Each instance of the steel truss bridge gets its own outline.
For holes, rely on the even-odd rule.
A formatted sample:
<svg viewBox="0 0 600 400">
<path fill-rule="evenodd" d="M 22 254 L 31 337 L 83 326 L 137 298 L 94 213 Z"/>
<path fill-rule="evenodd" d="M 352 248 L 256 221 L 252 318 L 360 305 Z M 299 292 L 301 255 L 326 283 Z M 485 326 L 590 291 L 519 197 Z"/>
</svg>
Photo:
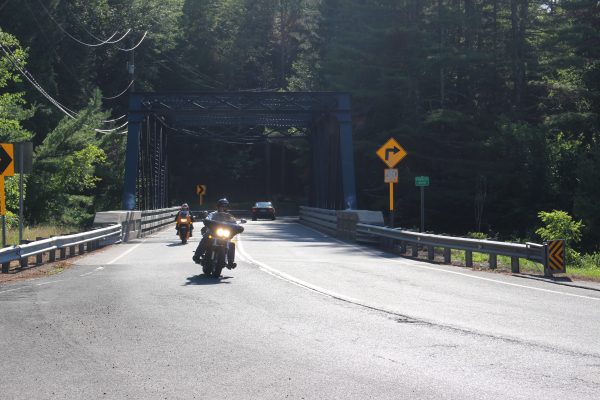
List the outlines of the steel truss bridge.
<svg viewBox="0 0 600 400">
<path fill-rule="evenodd" d="M 273 140 L 296 140 L 300 135 L 310 142 L 311 156 L 309 206 L 332 209 L 356 209 L 356 199 L 350 106 L 350 95 L 343 93 L 311 92 L 237 92 L 227 93 L 131 93 L 129 105 L 125 176 L 123 194 L 123 210 L 145 210 L 169 207 L 169 166 L 168 148 L 170 139 L 184 135 L 190 140 L 216 140 L 228 143 L 258 143 Z"/>
</svg>

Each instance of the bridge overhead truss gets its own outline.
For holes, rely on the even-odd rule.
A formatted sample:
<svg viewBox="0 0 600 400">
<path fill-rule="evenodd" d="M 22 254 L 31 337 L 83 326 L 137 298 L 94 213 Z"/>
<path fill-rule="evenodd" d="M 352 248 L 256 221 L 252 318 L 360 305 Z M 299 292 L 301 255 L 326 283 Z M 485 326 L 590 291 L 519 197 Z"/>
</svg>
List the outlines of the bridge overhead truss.
<svg viewBox="0 0 600 400">
<path fill-rule="evenodd" d="M 311 144 L 311 182 L 309 206 L 333 209 L 356 208 L 356 202 L 350 102 L 349 94 L 321 92 L 236 92 L 232 93 L 134 93 L 130 96 L 125 178 L 123 196 L 123 208 L 128 210 L 137 209 L 155 209 L 167 207 L 169 199 L 168 188 L 169 166 L 167 152 L 170 137 L 185 136 L 234 143 L 254 143 L 295 138 L 305 136 Z"/>
</svg>

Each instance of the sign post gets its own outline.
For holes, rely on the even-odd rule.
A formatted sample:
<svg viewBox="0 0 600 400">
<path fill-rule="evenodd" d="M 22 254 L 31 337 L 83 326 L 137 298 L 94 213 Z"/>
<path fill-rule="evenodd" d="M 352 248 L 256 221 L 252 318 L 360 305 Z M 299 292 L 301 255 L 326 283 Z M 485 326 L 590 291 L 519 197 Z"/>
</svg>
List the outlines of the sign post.
<svg viewBox="0 0 600 400">
<path fill-rule="evenodd" d="M 390 201 L 389 205 L 390 215 L 390 227 L 394 227 L 394 199 L 393 194 L 394 190 L 393 185 L 398 182 L 398 170 L 393 168 L 407 155 L 407 153 L 394 138 L 390 138 L 387 142 L 376 151 L 376 153 L 380 158 L 388 167 L 389 169 L 384 170 L 384 182 L 389 184 L 389 197 Z"/>
<path fill-rule="evenodd" d="M 424 218 L 425 220 L 424 211 L 424 188 L 429 185 L 429 177 L 427 176 L 418 176 L 416 177 L 415 178 L 415 186 L 420 187 L 421 199 L 421 221 L 420 232 L 424 232 L 425 231 L 424 226 Z"/>
<path fill-rule="evenodd" d="M 198 184 L 196 186 L 196 193 L 199 197 L 199 205 L 202 206 L 203 204 L 203 198 L 206 193 L 206 185 Z"/>
</svg>

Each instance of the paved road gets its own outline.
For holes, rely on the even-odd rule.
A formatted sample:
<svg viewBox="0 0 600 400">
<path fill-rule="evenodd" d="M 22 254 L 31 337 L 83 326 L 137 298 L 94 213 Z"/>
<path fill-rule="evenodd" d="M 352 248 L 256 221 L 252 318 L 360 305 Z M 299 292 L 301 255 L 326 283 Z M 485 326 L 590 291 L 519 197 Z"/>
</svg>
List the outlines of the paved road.
<svg viewBox="0 0 600 400">
<path fill-rule="evenodd" d="M 375 250 L 341 243 L 300 225 L 281 220 L 249 222 L 238 246 L 238 269 L 225 271 L 221 280 L 207 279 L 190 259 L 195 242 L 182 247 L 171 229 L 143 240 L 108 248 L 77 260 L 75 266 L 53 277 L 0 286 L 0 398 L 57 399 L 103 398 L 110 399 L 220 399 L 367 399 L 522 399 L 596 399 L 600 390 L 600 291 L 568 287 L 527 279 L 434 265 L 395 257 Z"/>
</svg>

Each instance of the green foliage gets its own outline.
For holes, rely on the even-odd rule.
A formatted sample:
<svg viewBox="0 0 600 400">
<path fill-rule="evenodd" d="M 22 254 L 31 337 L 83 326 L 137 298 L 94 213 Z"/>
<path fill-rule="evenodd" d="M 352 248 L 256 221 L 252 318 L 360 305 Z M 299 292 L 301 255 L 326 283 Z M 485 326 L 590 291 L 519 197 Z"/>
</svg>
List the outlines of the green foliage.
<svg viewBox="0 0 600 400">
<path fill-rule="evenodd" d="M 488 235 L 486 233 L 482 232 L 468 232 L 467 235 L 468 238 L 476 239 L 480 240 L 484 240 L 488 239 Z"/>
<path fill-rule="evenodd" d="M 594 252 L 596 253 L 586 254 L 582 255 L 579 261 L 578 267 L 581 268 L 590 269 L 594 269 L 598 270 L 599 273 L 600 271 L 600 252 Z"/>
<path fill-rule="evenodd" d="M 146 30 L 149 34 L 135 53 L 137 91 L 166 90 L 337 90 L 352 93 L 357 192 L 360 208 L 385 209 L 387 193 L 380 177 L 381 164 L 373 151 L 393 135 L 410 153 L 399 167 L 404 189 L 396 194 L 403 226 L 418 225 L 419 194 L 412 184 L 415 175 L 430 175 L 432 184 L 426 195 L 428 225 L 432 230 L 459 233 L 474 229 L 521 237 L 531 236 L 537 210 L 560 209 L 583 218 L 579 242 L 586 250 L 599 251 L 600 238 L 600 60 L 600 18 L 596 0 L 532 1 L 345 0 L 75 0 L 43 2 L 47 10 L 29 1 L 4 2 L 1 9 L 3 29 L 0 40 L 14 52 L 20 66 L 26 65 L 46 91 L 74 110 L 82 110 L 76 119 L 67 119 L 23 79 L 9 60 L 0 52 L 0 140 L 12 141 L 30 138 L 35 130 L 35 173 L 29 178 L 27 205 L 31 220 L 83 220 L 95 210 L 120 207 L 125 136 L 116 132 L 97 136 L 93 130 L 106 115 L 93 89 L 100 86 L 107 97 L 121 92 L 130 80 L 124 65 L 129 55 L 108 44 L 91 48 L 72 40 L 64 31 L 89 43 L 132 28 L 120 47 L 134 46 Z M 199 171 L 237 182 L 264 175 L 261 148 L 239 148 L 213 143 L 198 145 Z M 291 144 L 287 162 L 299 168 L 310 166 L 308 144 Z M 128 112 L 125 96 L 110 102 L 114 116 Z M 172 172 L 193 170 L 183 161 L 170 159 Z M 227 154 L 236 160 L 226 170 L 219 165 Z M 14 210 L 14 193 L 7 182 L 9 209 Z"/>
<path fill-rule="evenodd" d="M 13 212 L 7 210 L 5 216 L 5 221 L 7 229 L 13 229 L 18 228 L 19 224 L 19 216 Z"/>
<path fill-rule="evenodd" d="M 61 225 L 82 225 L 88 223 L 93 215 L 94 190 L 100 179 L 95 175 L 96 167 L 106 161 L 106 155 L 99 145 L 94 127 L 100 125 L 100 121 L 107 115 L 101 111 L 100 96 L 98 92 L 85 109 L 80 111 L 76 119 L 65 117 L 36 150 L 34 161 L 34 173 L 30 178 L 28 189 L 30 217 L 37 222 L 52 222 Z"/>
<path fill-rule="evenodd" d="M 22 127 L 22 122 L 32 117 L 35 112 L 35 108 L 25 108 L 27 103 L 24 97 L 25 93 L 21 91 L 13 92 L 5 91 L 21 81 L 21 76 L 18 69 L 25 66 L 27 55 L 18 42 L 15 37 L 5 32 L 0 29 L 0 45 L 10 54 L 6 54 L 0 50 L 0 141 L 5 142 L 24 141 L 31 138 L 31 133 Z"/>
<path fill-rule="evenodd" d="M 15 174 L 14 176 L 9 177 L 5 177 L 5 203 L 7 210 L 9 210 L 18 213 L 19 207 L 19 174 Z M 23 197 L 25 202 L 26 196 L 25 198 L 26 193 L 28 176 L 24 174 L 23 179 Z"/>
<path fill-rule="evenodd" d="M 551 212 L 540 211 L 537 216 L 545 226 L 538 228 L 535 232 L 544 240 L 551 240 L 564 239 L 568 245 L 574 245 L 581 241 L 582 236 L 581 232 L 583 227 L 582 221 L 574 221 L 572 217 L 567 212 L 559 210 L 554 210 Z"/>
<path fill-rule="evenodd" d="M 573 249 L 573 246 L 581 241 L 582 237 L 582 230 L 584 226 L 582 221 L 575 221 L 566 211 L 554 210 L 550 212 L 539 211 L 538 216 L 545 226 L 539 228 L 535 231 L 543 240 L 547 241 L 561 239 L 565 240 L 567 248 L 567 262 L 572 266 L 576 266 L 581 264 L 581 257 L 580 253 Z"/>
</svg>

